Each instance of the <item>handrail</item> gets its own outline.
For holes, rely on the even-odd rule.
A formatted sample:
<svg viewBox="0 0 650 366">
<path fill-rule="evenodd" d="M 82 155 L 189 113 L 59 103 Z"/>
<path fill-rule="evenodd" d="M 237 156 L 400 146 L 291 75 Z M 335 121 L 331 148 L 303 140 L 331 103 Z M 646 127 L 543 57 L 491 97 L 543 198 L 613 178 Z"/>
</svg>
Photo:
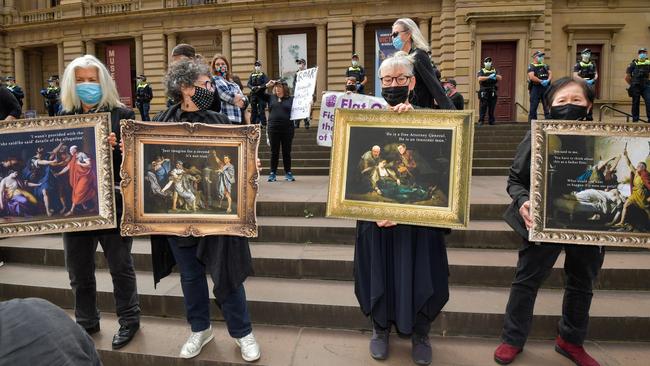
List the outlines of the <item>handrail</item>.
<svg viewBox="0 0 650 366">
<path fill-rule="evenodd" d="M 515 105 L 519 107 L 527 114 L 529 114 L 529 110 L 522 105 L 521 103 L 517 102 L 515 102 Z"/>
<path fill-rule="evenodd" d="M 632 116 L 631 114 L 615 108 L 607 104 L 603 104 L 599 109 L 600 109 L 599 114 L 599 121 L 602 121 L 603 114 L 605 109 L 609 109 L 618 113 L 622 114 L 626 116 L 626 122 L 629 122 L 629 120 Z M 646 122 L 649 122 L 640 118 L 639 118 L 639 121 L 648 123 Z"/>
</svg>

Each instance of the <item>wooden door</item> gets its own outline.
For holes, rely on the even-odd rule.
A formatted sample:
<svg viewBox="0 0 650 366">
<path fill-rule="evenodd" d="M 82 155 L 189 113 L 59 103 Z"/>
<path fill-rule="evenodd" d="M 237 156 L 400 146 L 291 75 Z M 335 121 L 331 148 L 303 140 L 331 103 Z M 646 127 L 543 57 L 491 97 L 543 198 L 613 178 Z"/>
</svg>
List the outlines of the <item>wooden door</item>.
<svg viewBox="0 0 650 366">
<path fill-rule="evenodd" d="M 498 84 L 498 98 L 495 113 L 496 121 L 510 122 L 514 120 L 515 110 L 515 91 L 516 51 L 517 45 L 515 41 L 506 41 L 504 42 L 482 42 L 481 53 L 481 61 L 486 57 L 491 57 L 493 60 L 493 65 L 497 70 L 498 74 L 502 76 L 502 80 Z"/>
</svg>

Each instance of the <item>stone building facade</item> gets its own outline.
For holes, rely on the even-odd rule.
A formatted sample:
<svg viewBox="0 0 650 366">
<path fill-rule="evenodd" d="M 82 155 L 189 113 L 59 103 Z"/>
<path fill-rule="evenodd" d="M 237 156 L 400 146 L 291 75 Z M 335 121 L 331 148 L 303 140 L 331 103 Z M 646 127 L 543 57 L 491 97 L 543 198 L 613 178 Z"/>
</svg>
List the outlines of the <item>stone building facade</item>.
<svg viewBox="0 0 650 366">
<path fill-rule="evenodd" d="M 430 42 L 433 56 L 444 77 L 454 78 L 466 100 L 466 108 L 478 110 L 476 74 L 485 55 L 496 58 L 495 65 L 504 76 L 500 92 L 499 119 L 506 121 L 527 121 L 524 109 L 528 107 L 526 71 L 534 50 L 543 50 L 556 78 L 570 74 L 580 48 L 591 47 L 599 67 L 598 106 L 605 104 L 628 111 L 630 102 L 625 89 L 625 68 L 636 55 L 638 47 L 650 47 L 650 1 L 626 0 L 420 0 L 396 1 L 374 0 L 37 0 L 0 0 L 0 74 L 15 74 L 18 83 L 26 89 L 25 108 L 45 112 L 39 93 L 49 75 L 62 73 L 66 64 L 83 53 L 94 54 L 104 60 L 106 46 L 117 44 L 129 44 L 132 77 L 143 72 L 154 89 L 153 112 L 163 109 L 166 101 L 161 81 L 168 62 L 168 53 L 177 43 L 192 43 L 207 59 L 219 52 L 231 58 L 234 73 L 246 80 L 256 59 L 263 61 L 265 71 L 272 76 L 278 76 L 278 37 L 283 34 L 306 33 L 309 66 L 319 65 L 318 90 L 343 90 L 345 72 L 353 52 L 359 53 L 361 61 L 368 71 L 370 92 L 374 92 L 375 64 L 375 30 L 389 27 L 396 18 L 405 17 L 413 18 Z"/>
</svg>

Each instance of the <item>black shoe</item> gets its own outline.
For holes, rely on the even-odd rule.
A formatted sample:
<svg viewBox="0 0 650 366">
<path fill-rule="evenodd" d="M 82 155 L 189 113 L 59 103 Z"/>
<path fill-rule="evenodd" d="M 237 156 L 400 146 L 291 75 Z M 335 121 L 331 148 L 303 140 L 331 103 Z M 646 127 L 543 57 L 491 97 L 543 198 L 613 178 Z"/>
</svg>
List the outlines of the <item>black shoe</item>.
<svg viewBox="0 0 650 366">
<path fill-rule="evenodd" d="M 373 335 L 370 341 L 369 348 L 370 353 L 372 358 L 379 360 L 383 360 L 387 359 L 388 355 L 389 336 L 389 332 L 386 330 L 382 331 L 378 331 L 373 328 Z"/>
<path fill-rule="evenodd" d="M 415 363 L 419 365 L 429 365 L 432 360 L 432 349 L 429 340 L 428 336 L 424 335 L 424 336 L 414 334 L 412 338 L 412 358 Z"/>
<path fill-rule="evenodd" d="M 122 325 L 118 331 L 114 336 L 112 342 L 112 349 L 119 349 L 127 345 L 132 339 L 139 328 L 139 323 L 129 325 Z"/>
<path fill-rule="evenodd" d="M 91 335 L 99 332 L 100 330 L 100 324 L 99 321 L 96 325 L 88 328 L 84 328 L 84 329 L 87 333 L 87 334 Z"/>
</svg>

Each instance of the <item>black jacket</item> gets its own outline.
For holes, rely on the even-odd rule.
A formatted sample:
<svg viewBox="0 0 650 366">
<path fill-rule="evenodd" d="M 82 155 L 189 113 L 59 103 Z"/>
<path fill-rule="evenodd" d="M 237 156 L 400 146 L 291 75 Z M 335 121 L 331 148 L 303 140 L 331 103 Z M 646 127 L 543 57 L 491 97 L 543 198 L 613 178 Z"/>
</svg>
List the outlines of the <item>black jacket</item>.
<svg viewBox="0 0 650 366">
<path fill-rule="evenodd" d="M 512 165 L 510 169 L 507 185 L 507 193 L 511 196 L 512 200 L 503 217 L 506 222 L 519 234 L 526 239 L 528 239 L 528 232 L 523 219 L 519 213 L 519 209 L 523 203 L 529 200 L 530 180 L 531 150 L 531 133 L 529 130 L 526 135 L 519 145 Z"/>
<path fill-rule="evenodd" d="M 293 102 L 293 97 L 289 97 L 281 99 L 274 95 L 264 93 L 259 96 L 268 103 L 269 112 L 268 125 L 269 130 L 284 131 L 293 130 L 294 126 L 290 119 Z"/>
<path fill-rule="evenodd" d="M 0 121 L 4 120 L 9 115 L 13 116 L 17 119 L 21 117 L 21 107 L 19 102 L 11 91 L 4 86 L 0 86 Z"/>
<path fill-rule="evenodd" d="M 229 294 L 240 287 L 247 277 L 253 273 L 252 266 L 252 260 L 247 238 L 222 235 L 210 235 L 212 236 L 178 238 L 178 246 L 197 246 L 197 257 L 207 268 L 210 272 L 214 281 L 214 295 L 218 301 L 222 300 Z M 209 124 L 231 124 L 230 120 L 225 115 L 209 110 L 190 112 L 185 112 L 180 109 L 180 104 L 176 104 L 167 110 L 160 112 L 153 121 L 166 122 L 199 122 Z M 176 263 L 168 243 L 167 236 L 153 235 L 151 237 L 154 284 L 156 284 L 163 278 L 170 274 Z"/>
<path fill-rule="evenodd" d="M 434 98 L 440 109 L 445 109 L 454 110 L 455 108 L 449 97 L 447 97 L 436 75 L 427 52 L 420 49 L 414 48 L 408 53 L 414 57 L 414 71 L 416 79 L 416 84 L 413 91 L 414 95 L 411 104 L 430 109 L 434 107 Z"/>
</svg>

